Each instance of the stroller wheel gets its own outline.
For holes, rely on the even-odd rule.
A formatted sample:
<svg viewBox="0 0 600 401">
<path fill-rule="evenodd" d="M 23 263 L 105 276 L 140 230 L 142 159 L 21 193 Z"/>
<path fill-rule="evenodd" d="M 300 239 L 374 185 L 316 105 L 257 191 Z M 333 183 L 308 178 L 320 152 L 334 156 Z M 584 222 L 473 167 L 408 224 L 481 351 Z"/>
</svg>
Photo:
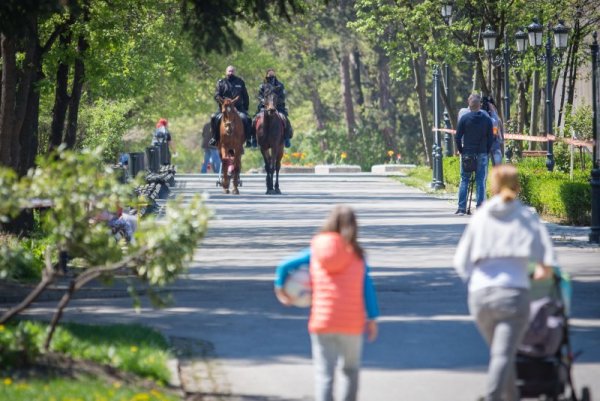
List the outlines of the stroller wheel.
<svg viewBox="0 0 600 401">
<path fill-rule="evenodd" d="M 583 387 L 581 396 L 580 401 L 591 401 L 591 396 L 590 391 L 588 387 Z"/>
</svg>

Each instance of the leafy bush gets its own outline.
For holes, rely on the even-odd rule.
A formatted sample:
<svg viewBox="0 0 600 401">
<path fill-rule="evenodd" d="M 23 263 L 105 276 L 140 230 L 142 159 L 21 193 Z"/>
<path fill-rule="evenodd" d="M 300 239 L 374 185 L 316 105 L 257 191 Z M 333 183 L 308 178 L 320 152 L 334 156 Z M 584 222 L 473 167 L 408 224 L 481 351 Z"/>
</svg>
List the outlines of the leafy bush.
<svg viewBox="0 0 600 401">
<path fill-rule="evenodd" d="M 388 160 L 387 151 L 386 147 L 380 135 L 371 129 L 366 127 L 359 127 L 354 135 L 349 139 L 346 129 L 342 127 L 336 128 L 328 128 L 322 130 L 310 131 L 301 137 L 293 138 L 296 143 L 294 147 L 300 152 L 305 154 L 305 163 L 312 164 L 355 164 L 360 166 L 363 171 L 370 171 L 371 167 L 376 164 L 382 164 Z M 342 153 L 346 156 L 342 158 Z"/>
<path fill-rule="evenodd" d="M 47 238 L 24 238 L 19 240 L 15 237 L 7 235 L 0 235 L 0 279 L 10 279 L 18 281 L 38 281 L 41 277 L 41 273 L 44 266 L 44 252 L 49 243 Z"/>
<path fill-rule="evenodd" d="M 102 156 L 104 162 L 113 163 L 117 161 L 119 152 L 123 150 L 123 136 L 131 123 L 127 116 L 133 106 L 133 102 L 125 102 L 109 101 L 101 99 L 97 99 L 92 105 L 82 108 L 80 115 L 80 127 L 83 139 L 80 145 L 84 148 L 96 148 L 100 147 L 103 149 Z"/>
<path fill-rule="evenodd" d="M 546 159 L 539 157 L 521 159 L 515 164 L 518 169 L 521 188 L 520 198 L 527 204 L 535 208 L 537 212 L 546 217 L 555 219 L 567 224 L 584 225 L 590 224 L 591 216 L 591 189 L 589 183 L 589 171 L 576 171 L 572 182 L 568 174 L 558 171 L 548 172 L 545 163 Z M 460 179 L 460 157 L 444 157 L 444 178 L 447 183 L 458 186 Z M 489 185 L 487 185 L 488 197 L 489 195 Z"/>
</svg>

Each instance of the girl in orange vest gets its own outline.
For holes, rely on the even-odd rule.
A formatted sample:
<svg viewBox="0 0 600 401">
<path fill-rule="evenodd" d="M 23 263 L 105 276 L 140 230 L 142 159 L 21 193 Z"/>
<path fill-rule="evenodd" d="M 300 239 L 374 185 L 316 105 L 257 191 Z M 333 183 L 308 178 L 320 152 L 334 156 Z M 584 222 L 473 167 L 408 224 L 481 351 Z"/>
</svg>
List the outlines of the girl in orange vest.
<svg viewBox="0 0 600 401">
<path fill-rule="evenodd" d="M 311 342 L 316 384 L 316 401 L 333 401 L 334 375 L 337 362 L 341 359 L 343 378 L 343 401 L 353 401 L 357 400 L 358 380 L 362 347 L 362 335 L 366 332 L 369 341 L 374 341 L 378 332 L 376 320 L 379 314 L 375 290 L 369 275 L 369 269 L 364 259 L 364 252 L 357 241 L 357 224 L 356 217 L 352 209 L 346 206 L 337 206 L 333 210 L 319 233 L 312 239 L 310 247 L 292 258 L 284 261 L 277 267 L 275 283 L 275 292 L 278 299 L 285 305 L 291 305 L 291 300 L 283 288 L 287 274 L 303 265 L 309 265 L 312 288 L 312 304 L 308 326 Z"/>
</svg>

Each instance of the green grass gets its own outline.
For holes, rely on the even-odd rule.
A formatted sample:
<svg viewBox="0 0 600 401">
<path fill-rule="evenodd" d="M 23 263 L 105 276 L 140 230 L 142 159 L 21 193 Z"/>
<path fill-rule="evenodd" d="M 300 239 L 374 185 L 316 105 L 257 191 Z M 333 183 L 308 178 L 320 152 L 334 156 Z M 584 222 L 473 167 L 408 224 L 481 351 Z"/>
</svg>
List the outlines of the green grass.
<svg viewBox="0 0 600 401">
<path fill-rule="evenodd" d="M 77 380 L 73 379 L 57 378 L 22 380 L 14 380 L 9 377 L 0 377 L 0 400 L 7 401 L 174 401 L 180 398 L 164 393 L 158 390 L 144 390 L 132 387 L 128 387 L 118 382 L 108 384 L 96 379 L 88 378 Z"/>
<path fill-rule="evenodd" d="M 160 383 L 166 383 L 170 376 L 166 361 L 171 357 L 168 344 L 164 337 L 152 329 L 138 325 L 85 325 L 68 323 L 59 325 L 50 346 L 52 351 L 61 353 L 77 359 L 83 359 L 110 365 L 118 369 L 136 374 L 143 377 L 150 378 Z M 23 352 L 33 358 L 39 353 L 47 330 L 47 323 L 28 321 L 21 321 L 1 328 L 0 333 L 0 365 L 11 365 L 11 352 Z"/>
<path fill-rule="evenodd" d="M 444 190 L 433 190 L 430 185 L 432 181 L 432 169 L 425 166 L 417 166 L 417 167 L 406 170 L 406 177 L 393 177 L 405 185 L 417 188 L 428 193 L 454 193 L 458 191 L 458 187 L 457 186 L 445 181 L 444 183 L 446 187 Z"/>
</svg>

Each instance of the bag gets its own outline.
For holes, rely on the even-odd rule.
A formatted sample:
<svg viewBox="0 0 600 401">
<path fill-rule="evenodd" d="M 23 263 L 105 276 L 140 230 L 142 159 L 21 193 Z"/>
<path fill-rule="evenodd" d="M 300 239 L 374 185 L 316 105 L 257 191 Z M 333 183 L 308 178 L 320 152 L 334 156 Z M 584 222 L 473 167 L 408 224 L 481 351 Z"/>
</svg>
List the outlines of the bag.
<svg viewBox="0 0 600 401">
<path fill-rule="evenodd" d="M 476 171 L 477 170 L 478 158 L 476 154 L 472 154 L 470 155 L 462 155 L 461 158 L 461 162 L 463 171 L 467 173 L 471 173 Z"/>
<path fill-rule="evenodd" d="M 559 300 L 555 300 L 549 297 L 544 297 L 531 302 L 530 309 L 529 327 L 525 334 L 521 344 L 518 348 L 519 353 L 529 356 L 538 357 L 548 357 L 556 354 L 562 342 L 566 321 L 565 323 L 563 304 Z"/>
</svg>

